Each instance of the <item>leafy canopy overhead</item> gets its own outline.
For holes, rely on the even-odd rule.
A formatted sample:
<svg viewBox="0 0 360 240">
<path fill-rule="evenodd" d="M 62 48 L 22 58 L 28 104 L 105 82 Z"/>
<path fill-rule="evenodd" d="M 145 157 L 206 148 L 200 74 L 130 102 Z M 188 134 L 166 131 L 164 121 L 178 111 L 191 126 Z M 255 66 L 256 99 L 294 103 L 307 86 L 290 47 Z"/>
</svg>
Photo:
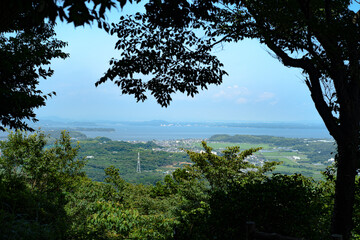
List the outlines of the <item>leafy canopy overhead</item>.
<svg viewBox="0 0 360 240">
<path fill-rule="evenodd" d="M 55 58 L 60 58 L 65 59 L 69 55 L 60 50 L 67 45 L 66 43 L 55 38 L 55 33 L 51 25 L 45 24 L 38 27 L 34 27 L 25 31 L 18 31 L 14 36 L 9 34 L 5 35 L 0 35 L 0 100 L 0 124 L 11 128 L 30 129 L 24 120 L 37 121 L 34 111 L 34 109 L 44 106 L 47 98 L 55 94 L 55 92 L 45 94 L 37 88 L 40 79 L 46 79 L 52 76 L 54 72 L 49 66 L 51 60 Z M 0 130 L 5 130 L 1 125 Z"/>
<path fill-rule="evenodd" d="M 111 34 L 116 34 L 119 38 L 115 48 L 121 52 L 121 59 L 112 59 L 110 62 L 111 67 L 105 74 L 96 84 L 96 86 L 108 80 L 114 81 L 114 83 L 122 89 L 122 93 L 134 95 L 138 101 L 143 101 L 147 98 L 146 91 L 150 91 L 162 106 L 168 106 L 172 100 L 171 95 L 177 91 L 193 96 L 198 92 L 198 88 L 206 89 L 208 84 L 221 84 L 223 75 L 227 73 L 221 69 L 222 65 L 218 59 L 210 54 L 209 50 L 209 46 L 214 39 L 201 39 L 190 29 L 202 27 L 198 22 L 183 28 L 174 27 L 166 25 L 165 27 L 159 26 L 153 23 L 151 17 L 147 14 L 142 14 L 138 13 L 134 16 L 121 17 L 121 21 L 116 25 L 112 25 Z M 152 76 L 149 81 L 144 81 L 140 78 L 139 74 Z"/>
<path fill-rule="evenodd" d="M 0 32 L 10 32 L 14 30 L 25 29 L 41 25 L 45 20 L 49 20 L 51 23 L 55 23 L 56 19 L 58 18 L 62 21 L 75 24 L 73 26 L 81 26 L 86 24 L 90 24 L 94 21 L 97 21 L 100 28 L 108 29 L 108 25 L 105 14 L 106 11 L 116 7 L 118 2 L 121 8 L 126 4 L 126 2 L 132 3 L 132 0 L 59 0 L 2 0 L 0 3 Z M 139 2 L 139 0 L 135 0 L 134 2 Z"/>
<path fill-rule="evenodd" d="M 59 1 L 51 0 L 1 0 L 0 5 L 0 101 L 2 103 L 0 107 L 0 130 L 4 130 L 4 127 L 32 130 L 26 122 L 26 120 L 37 121 L 34 111 L 34 109 L 45 105 L 45 100 L 50 96 L 54 95 L 55 92 L 45 95 L 38 89 L 38 85 L 41 78 L 45 79 L 51 77 L 54 71 L 47 67 L 54 58 L 65 58 L 69 56 L 60 50 L 67 44 L 54 38 L 55 34 L 53 28 L 57 18 L 68 23 L 72 23 L 76 26 L 90 24 L 97 20 L 98 27 L 109 31 L 109 26 L 106 21 L 105 12 L 110 9 L 116 7 L 116 3 L 119 2 L 121 7 L 125 6 L 126 0 L 82 0 L 84 1 L 64 0 Z"/>
</svg>

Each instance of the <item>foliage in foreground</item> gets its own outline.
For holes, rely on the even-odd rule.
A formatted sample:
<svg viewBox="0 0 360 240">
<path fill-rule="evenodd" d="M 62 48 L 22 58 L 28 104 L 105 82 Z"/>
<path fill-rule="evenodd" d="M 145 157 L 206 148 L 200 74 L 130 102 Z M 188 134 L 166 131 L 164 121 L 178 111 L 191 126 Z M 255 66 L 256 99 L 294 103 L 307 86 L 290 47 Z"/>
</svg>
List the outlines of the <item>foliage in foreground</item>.
<svg viewBox="0 0 360 240">
<path fill-rule="evenodd" d="M 55 95 L 55 91 L 45 95 L 38 87 L 39 81 L 50 78 L 54 72 L 49 66 L 51 61 L 57 58 L 65 59 L 69 56 L 61 50 L 68 44 L 55 38 L 54 25 L 42 23 L 37 26 L 32 27 L 26 30 L 20 29 L 16 31 L 5 34 L 0 30 L 0 74 L 1 78 L 0 85 L 0 101 L 2 104 L 0 106 L 0 130 L 4 132 L 4 127 L 16 128 L 28 130 L 32 129 L 25 120 L 29 120 L 34 122 L 38 121 L 34 109 L 47 105 L 45 102 L 48 97 Z M 1 8 L 5 7 L 1 1 Z M 13 3 L 8 5 L 17 5 Z"/>
<path fill-rule="evenodd" d="M 245 222 L 251 220 L 256 222 L 260 230 L 310 239 L 327 239 L 329 235 L 329 228 L 333 198 L 334 184 L 333 171 L 328 170 L 326 182 L 316 182 L 299 174 L 292 175 L 270 174 L 277 163 L 267 162 L 262 166 L 256 166 L 248 162 L 246 158 L 259 149 L 251 149 L 240 152 L 239 147 L 230 147 L 223 152 L 223 156 L 218 156 L 211 153 L 212 149 L 203 143 L 204 153 L 187 152 L 194 163 L 176 171 L 154 186 L 130 184 L 121 178 L 119 169 L 112 166 L 105 170 L 105 182 L 97 182 L 86 177 L 82 171 L 84 160 L 77 158 L 78 147 L 71 142 L 68 134 L 64 132 L 52 148 L 45 149 L 45 136 L 41 133 L 30 135 L 21 132 L 9 133 L 8 141 L 0 143 L 1 154 L 0 161 L 0 218 L 1 222 L 0 233 L 2 239 L 148 239 L 245 239 Z M 355 220 L 354 237 L 359 231 L 359 223 Z M 356 207 L 355 216 L 360 208 Z"/>
<path fill-rule="evenodd" d="M 1 201 L 0 218 L 2 223 L 0 227 L 0 232 L 3 239 L 57 239 L 63 237 L 68 224 L 67 217 L 64 207 L 66 203 L 66 196 L 74 191 L 74 185 L 83 174 L 81 171 L 85 163 L 82 159 L 77 159 L 77 153 L 79 146 L 73 147 L 68 134 L 63 132 L 59 140 L 55 142 L 53 147 L 49 149 L 44 148 L 46 143 L 45 137 L 42 133 L 38 133 L 31 135 L 18 131 L 14 133 L 10 132 L 7 141 L 0 142 L 1 155 L 0 160 L 0 197 Z"/>
</svg>

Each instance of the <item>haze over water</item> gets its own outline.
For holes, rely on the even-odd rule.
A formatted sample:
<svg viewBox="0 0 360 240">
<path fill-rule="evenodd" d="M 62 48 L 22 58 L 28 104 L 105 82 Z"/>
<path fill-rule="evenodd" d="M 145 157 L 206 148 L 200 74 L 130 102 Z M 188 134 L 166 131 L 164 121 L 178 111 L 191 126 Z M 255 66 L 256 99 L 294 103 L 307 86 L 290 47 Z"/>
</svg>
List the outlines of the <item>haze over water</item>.
<svg viewBox="0 0 360 240">
<path fill-rule="evenodd" d="M 167 127 L 155 126 L 127 126 L 125 127 L 117 127 L 114 132 L 86 131 L 81 131 L 89 137 L 105 136 L 114 140 L 127 140 L 131 141 L 135 140 L 146 141 L 157 139 L 155 140 L 185 139 L 189 138 L 204 139 L 216 134 L 241 135 L 264 135 L 277 136 L 291 138 L 331 138 L 326 129 L 322 128 L 301 129 L 277 128 L 232 127 L 200 126 L 171 126 Z"/>
<path fill-rule="evenodd" d="M 113 140 L 134 141 L 168 140 L 181 139 L 206 139 L 216 134 L 241 135 L 265 135 L 292 138 L 315 138 L 330 139 L 331 137 L 322 123 L 283 123 L 247 122 L 240 123 L 218 122 L 178 122 L 156 121 L 130 122 L 112 122 L 108 121 L 98 122 L 87 122 L 59 121 L 43 120 L 32 126 L 35 129 L 48 130 L 57 129 L 82 132 L 89 138 L 102 137 L 107 137 Z M 0 131 L 0 136 L 4 137 L 8 134 Z"/>
<path fill-rule="evenodd" d="M 195 138 L 198 139 L 206 139 L 216 134 L 241 135 L 262 135 L 277 136 L 291 138 L 331 138 L 327 130 L 322 123 L 286 123 L 272 122 L 268 123 L 264 122 L 242 122 L 238 123 L 224 122 L 170 122 L 158 120 L 156 121 L 129 122 L 111 122 L 107 121 L 99 122 L 72 122 L 40 121 L 35 127 L 40 127 L 44 130 L 51 129 L 67 129 L 73 131 L 78 131 L 83 133 L 92 138 L 100 136 L 109 138 L 113 140 L 135 141 L 166 140 Z"/>
</svg>

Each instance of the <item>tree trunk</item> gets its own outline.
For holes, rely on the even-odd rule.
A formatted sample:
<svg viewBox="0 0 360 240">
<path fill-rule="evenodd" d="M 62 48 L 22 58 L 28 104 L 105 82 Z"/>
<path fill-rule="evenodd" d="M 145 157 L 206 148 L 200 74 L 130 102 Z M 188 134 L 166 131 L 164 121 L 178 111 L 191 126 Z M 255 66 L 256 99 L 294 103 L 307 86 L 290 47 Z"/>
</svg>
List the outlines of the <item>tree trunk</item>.
<svg viewBox="0 0 360 240">
<path fill-rule="evenodd" d="M 351 135 L 357 139 L 351 138 L 341 138 L 347 141 L 337 141 L 338 146 L 337 167 L 337 175 L 335 191 L 335 201 L 332 219 L 331 234 L 341 234 L 344 240 L 350 239 L 350 234 L 353 227 L 353 222 L 352 218 L 353 214 L 354 199 L 355 187 L 356 165 L 358 158 L 358 143 L 357 134 L 353 134 Z"/>
</svg>

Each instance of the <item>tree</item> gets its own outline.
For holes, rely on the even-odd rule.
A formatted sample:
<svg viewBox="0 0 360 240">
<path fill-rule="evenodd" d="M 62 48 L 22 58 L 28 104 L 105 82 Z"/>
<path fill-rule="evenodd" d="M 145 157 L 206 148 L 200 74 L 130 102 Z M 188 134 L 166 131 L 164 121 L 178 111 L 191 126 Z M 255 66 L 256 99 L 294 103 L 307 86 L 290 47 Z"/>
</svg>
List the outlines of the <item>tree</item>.
<svg viewBox="0 0 360 240">
<path fill-rule="evenodd" d="M 37 87 L 39 83 L 39 79 L 46 79 L 52 76 L 54 72 L 51 68 L 46 68 L 54 58 L 60 58 L 65 59 L 69 55 L 60 50 L 68 44 L 55 38 L 55 33 L 51 24 L 43 24 L 39 26 L 30 28 L 26 31 L 22 30 L 16 32 L 15 36 L 8 34 L 0 34 L 0 100 L 2 103 L 0 107 L 0 121 L 1 125 L 20 129 L 30 130 L 25 120 L 37 121 L 33 110 L 45 105 L 45 100 L 56 93 L 43 94 Z M 0 131 L 5 129 L 0 125 Z"/>
<path fill-rule="evenodd" d="M 76 184 L 84 175 L 81 169 L 85 166 L 85 161 L 77 157 L 79 146 L 73 147 L 68 133 L 62 132 L 61 137 L 49 148 L 45 148 L 46 142 L 46 136 L 42 133 L 38 133 L 30 135 L 20 131 L 9 133 L 7 141 L 0 142 L 0 148 L 1 152 L 0 161 L 0 217 L 3 223 L 0 227 L 0 234 L 3 239 L 60 239 L 65 233 L 70 220 L 67 216 L 64 208 L 67 202 L 66 196 L 74 190 Z"/>
<path fill-rule="evenodd" d="M 53 75 L 53 70 L 44 68 L 55 58 L 65 58 L 69 56 L 61 51 L 61 48 L 66 47 L 65 43 L 54 38 L 55 34 L 53 28 L 57 18 L 68 23 L 72 23 L 76 26 L 90 24 L 95 21 L 98 23 L 98 27 L 109 31 L 109 25 L 105 20 L 105 11 L 115 7 L 118 1 L 121 7 L 125 6 L 126 0 L 86 0 L 82 1 L 64 0 L 60 1 L 50 0 L 2 0 L 0 4 L 0 100 L 1 104 L 0 108 L 0 124 L 6 127 L 15 128 L 26 130 L 32 130 L 26 122 L 26 120 L 37 121 L 34 111 L 34 109 L 45 105 L 46 98 L 56 93 L 44 94 L 38 88 L 39 80 L 48 78 Z M 0 130 L 4 130 L 4 127 L 0 126 Z"/>
<path fill-rule="evenodd" d="M 262 148 L 251 148 L 240 152 L 240 147 L 237 146 L 228 148 L 222 152 L 223 156 L 219 156 L 212 153 L 213 148 L 209 147 L 203 140 L 202 145 L 205 151 L 203 153 L 199 153 L 188 151 L 187 152 L 190 158 L 195 164 L 187 169 L 192 174 L 201 176 L 208 181 L 211 188 L 217 190 L 227 191 L 228 187 L 235 184 L 240 184 L 250 182 L 254 179 L 265 177 L 264 173 L 268 173 L 274 170 L 275 166 L 281 164 L 276 162 L 265 162 L 263 166 L 259 167 L 249 162 L 245 159 Z"/>
<path fill-rule="evenodd" d="M 210 53 L 213 47 L 221 42 L 238 42 L 245 38 L 257 39 L 268 47 L 285 66 L 302 69 L 305 81 L 317 110 L 338 146 L 336 189 L 331 231 L 343 235 L 344 239 L 349 239 L 351 230 L 353 226 L 352 219 L 354 200 L 355 178 L 359 167 L 360 97 L 360 74 L 359 70 L 360 46 L 360 15 L 351 9 L 352 0 L 288 0 L 284 1 L 272 0 L 215 0 L 177 1 L 165 0 L 159 1 L 151 0 L 145 5 L 146 13 L 138 13 L 133 16 L 122 17 L 119 23 L 112 26 L 110 33 L 119 35 L 115 48 L 121 51 L 120 59 L 111 59 L 109 69 L 96 85 L 110 80 L 120 87 L 123 93 L 134 95 L 138 101 L 144 101 L 148 90 L 162 106 L 167 106 L 171 100 L 171 94 L 178 91 L 193 95 L 210 84 L 220 84 L 225 73 L 218 59 Z M 150 75 L 151 79 L 144 82 L 138 74 Z"/>
<path fill-rule="evenodd" d="M 163 184 L 159 183 L 155 186 L 153 192 L 172 198 L 176 195 L 181 195 L 183 200 L 178 207 L 177 214 L 179 222 L 176 228 L 176 239 L 245 239 L 245 233 L 244 229 L 246 221 L 252 220 L 259 224 L 261 231 L 272 232 L 292 236 L 303 237 L 307 239 L 325 239 L 330 234 L 324 226 L 328 226 L 330 217 L 328 208 L 330 198 L 325 186 L 299 174 L 292 175 L 270 174 L 279 162 L 265 162 L 262 167 L 250 163 L 247 158 L 259 149 L 252 148 L 240 152 L 240 147 L 230 147 L 223 151 L 219 156 L 212 153 L 212 149 L 203 142 L 204 152 L 200 153 L 187 151 L 193 164 L 176 170 L 171 177 L 167 176 Z"/>
<path fill-rule="evenodd" d="M 46 21 L 49 21 L 54 24 L 58 17 L 61 21 L 65 21 L 69 23 L 73 23 L 75 27 L 90 24 L 94 21 L 97 21 L 100 28 L 108 29 L 108 23 L 104 20 L 106 19 L 105 12 L 110 9 L 116 7 L 116 2 L 119 2 L 121 7 L 123 7 L 127 1 L 125 0 L 83 0 L 81 1 L 65 0 L 58 1 L 54 0 L 3 0 L 0 4 L 0 31 L 1 33 L 27 29 L 41 25 Z M 131 0 L 127 2 L 133 2 Z M 138 0 L 134 2 L 139 2 Z"/>
</svg>

